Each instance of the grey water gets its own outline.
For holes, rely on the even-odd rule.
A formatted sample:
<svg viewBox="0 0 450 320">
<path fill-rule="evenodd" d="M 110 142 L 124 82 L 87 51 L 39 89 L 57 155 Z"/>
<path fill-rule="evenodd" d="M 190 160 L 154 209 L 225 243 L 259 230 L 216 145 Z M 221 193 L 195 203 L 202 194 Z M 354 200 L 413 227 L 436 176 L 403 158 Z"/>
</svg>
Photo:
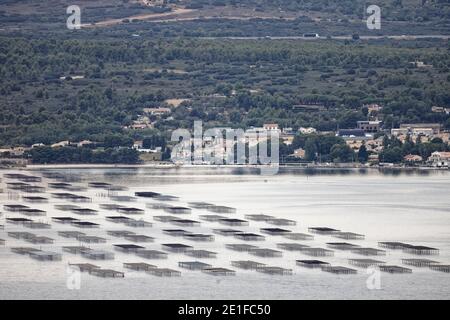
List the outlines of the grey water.
<svg viewBox="0 0 450 320">
<path fill-rule="evenodd" d="M 104 220 L 106 215 L 120 215 L 98 208 L 100 203 L 112 203 L 105 190 L 89 188 L 85 191 L 74 193 L 91 197 L 93 202 L 78 205 L 99 210 L 99 214 L 80 218 L 100 224 L 100 228 L 81 230 L 88 234 L 108 238 L 107 243 L 89 245 L 94 248 L 112 251 L 114 244 L 131 242 L 107 235 L 106 230 L 128 230 L 154 237 L 156 242 L 141 244 L 147 248 L 161 250 L 161 243 L 179 242 L 219 253 L 216 259 L 197 259 L 181 254 L 170 254 L 167 260 L 144 260 L 133 254 L 115 253 L 115 259 L 110 261 L 93 261 L 64 252 L 62 261 L 41 262 L 11 252 L 10 248 L 16 246 L 31 246 L 62 253 L 61 246 L 80 244 L 74 240 L 59 237 L 57 232 L 63 230 L 80 230 L 72 226 L 52 223 L 50 230 L 32 230 L 5 223 L 5 217 L 16 215 L 2 210 L 0 224 L 5 226 L 0 232 L 0 238 L 6 240 L 6 244 L 0 247 L 0 299 L 450 299 L 450 274 L 424 268 L 408 267 L 413 269 L 412 274 L 396 274 L 378 273 L 380 286 L 376 289 L 368 285 L 373 271 L 358 268 L 357 275 L 335 275 L 316 270 L 309 270 L 296 265 L 295 261 L 301 259 L 316 259 L 297 252 L 283 251 L 282 258 L 260 258 L 226 249 L 225 244 L 243 242 L 233 238 L 217 235 L 214 242 L 196 242 L 164 235 L 161 230 L 175 226 L 152 220 L 153 215 L 167 215 L 163 211 L 148 209 L 145 205 L 155 200 L 141 198 L 136 202 L 118 204 L 146 209 L 142 219 L 153 223 L 153 227 L 142 229 L 130 228 Z M 128 190 L 118 191 L 119 195 L 132 195 L 137 191 L 153 191 L 180 197 L 174 204 L 183 205 L 193 201 L 204 201 L 236 208 L 238 213 L 228 215 L 243 219 L 245 214 L 266 214 L 297 221 L 297 225 L 282 227 L 297 232 L 308 233 L 308 227 L 323 226 L 364 234 L 366 239 L 346 241 L 375 249 L 379 241 L 398 241 L 440 248 L 439 256 L 424 257 L 450 265 L 450 173 L 441 171 L 419 172 L 380 172 L 376 170 L 308 171 L 287 170 L 275 176 L 263 176 L 249 172 L 215 168 L 202 169 L 106 168 L 78 168 L 73 169 L 49 169 L 45 170 L 63 174 L 76 185 L 85 186 L 91 181 L 101 181 L 128 187 Z M 69 285 L 71 276 L 67 269 L 68 263 L 90 263 L 125 272 L 125 278 L 115 279 L 99 278 L 82 273 L 79 289 Z M 272 276 L 253 271 L 236 269 L 229 263 L 233 260 L 252 260 L 292 269 L 294 274 L 290 276 Z M 216 266 L 236 270 L 236 277 L 217 277 L 178 268 L 178 262 L 199 260 Z M 160 278 L 141 272 L 135 272 L 123 268 L 123 262 L 144 262 L 181 271 L 183 276 L 176 278 Z M 71 203 L 64 200 L 51 198 L 49 194 L 58 190 L 47 190 L 46 194 L 37 194 L 50 198 L 47 204 L 26 204 L 31 207 L 46 210 L 47 216 L 33 219 L 51 223 L 51 216 L 79 216 L 56 210 L 53 205 Z M 55 239 L 54 244 L 34 245 L 6 236 L 10 231 L 28 231 Z M 317 258 L 335 265 L 350 267 L 348 258 L 367 258 L 336 249 L 334 257 Z M 401 258 L 417 258 L 401 251 L 388 250 L 386 256 L 368 257 L 401 266 Z M 22 203 L 20 193 L 12 194 L 6 190 L 5 179 L 1 180 L 0 204 Z M 326 247 L 326 242 L 345 241 L 329 236 L 315 235 L 314 240 L 299 242 L 316 247 Z M 267 236 L 264 242 L 250 243 L 261 247 L 276 249 L 276 243 L 291 241 L 279 236 Z M 195 232 L 212 234 L 211 229 L 225 227 L 214 222 L 201 221 L 201 226 L 188 229 Z M 249 227 L 232 227 L 256 233 L 268 224 L 251 221 Z M 191 218 L 195 220 L 208 211 L 192 209 Z M 28 174 L 41 175 L 43 169 L 22 172 Z M 51 180 L 44 178 L 42 183 L 45 187 Z"/>
</svg>

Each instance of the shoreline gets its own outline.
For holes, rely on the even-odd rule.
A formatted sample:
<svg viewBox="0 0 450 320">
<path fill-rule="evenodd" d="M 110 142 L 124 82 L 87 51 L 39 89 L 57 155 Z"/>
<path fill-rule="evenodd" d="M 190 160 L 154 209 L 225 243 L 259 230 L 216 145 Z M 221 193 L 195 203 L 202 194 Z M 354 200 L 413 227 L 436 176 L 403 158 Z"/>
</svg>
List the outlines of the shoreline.
<svg viewBox="0 0 450 320">
<path fill-rule="evenodd" d="M 264 168 L 264 166 L 256 165 L 181 165 L 168 162 L 167 163 L 162 162 L 158 163 L 134 164 L 35 164 L 27 165 L 24 167 L 0 167 L 0 170 L 28 170 L 51 169 L 103 169 L 116 168 L 120 169 L 139 168 L 168 169 L 203 169 L 207 168 L 220 169 L 255 169 Z M 279 169 L 298 169 L 303 170 L 314 169 L 351 170 L 349 169 L 378 170 L 407 170 L 430 171 L 450 171 L 450 168 L 442 167 L 420 166 L 386 165 L 375 165 L 369 166 L 358 164 L 335 164 L 331 165 L 327 164 L 315 164 L 308 163 L 304 164 L 285 164 L 279 165 Z"/>
</svg>

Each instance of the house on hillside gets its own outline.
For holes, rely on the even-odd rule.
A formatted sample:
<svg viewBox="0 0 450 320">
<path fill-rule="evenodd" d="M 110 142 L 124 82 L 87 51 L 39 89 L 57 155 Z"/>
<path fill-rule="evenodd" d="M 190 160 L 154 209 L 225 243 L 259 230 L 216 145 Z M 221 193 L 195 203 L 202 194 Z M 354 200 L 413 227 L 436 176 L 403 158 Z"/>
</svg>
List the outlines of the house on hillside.
<svg viewBox="0 0 450 320">
<path fill-rule="evenodd" d="M 435 152 L 431 154 L 431 155 L 428 159 L 428 163 L 433 166 L 436 167 L 449 167 L 450 159 L 450 152 Z"/>
<path fill-rule="evenodd" d="M 423 158 L 422 157 L 418 155 L 409 154 L 405 156 L 404 157 L 403 159 L 405 163 L 411 165 L 415 165 L 419 164 L 423 162 Z"/>
</svg>

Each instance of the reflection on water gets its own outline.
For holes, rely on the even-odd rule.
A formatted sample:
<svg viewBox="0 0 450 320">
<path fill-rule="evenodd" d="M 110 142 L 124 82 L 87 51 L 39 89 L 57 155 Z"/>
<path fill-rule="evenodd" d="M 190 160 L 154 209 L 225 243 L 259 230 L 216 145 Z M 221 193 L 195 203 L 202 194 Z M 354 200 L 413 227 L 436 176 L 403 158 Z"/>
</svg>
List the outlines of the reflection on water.
<svg viewBox="0 0 450 320">
<path fill-rule="evenodd" d="M 268 214 L 297 221 L 297 225 L 288 228 L 295 232 L 306 233 L 311 226 L 325 226 L 366 235 L 366 239 L 359 242 L 362 246 L 377 247 L 377 241 L 400 241 L 440 248 L 440 255 L 431 258 L 445 264 L 450 264 L 450 200 L 447 193 L 450 188 L 450 175 L 448 171 L 348 169 L 311 169 L 281 168 L 280 174 L 273 176 L 260 176 L 254 169 L 240 168 L 178 168 L 164 169 L 142 168 L 116 168 L 110 169 L 93 168 L 89 169 L 69 169 L 35 170 L 35 174 L 52 175 L 62 181 L 69 181 L 75 185 L 86 187 L 88 182 L 106 182 L 125 187 L 129 190 L 115 191 L 117 195 L 132 195 L 137 191 L 152 191 L 180 197 L 179 206 L 194 201 L 205 201 L 237 208 L 236 218 L 242 218 L 247 214 Z M 153 216 L 164 214 L 160 211 L 146 208 L 153 200 L 139 199 L 132 203 L 119 203 L 146 210 L 144 219 L 154 223 L 154 227 L 141 231 L 132 230 L 155 238 L 155 242 L 144 246 L 150 249 L 161 249 L 160 245 L 168 241 L 193 244 L 197 248 L 218 252 L 218 257 L 212 261 L 204 261 L 219 267 L 231 268 L 230 260 L 252 260 L 292 269 L 295 275 L 287 277 L 273 277 L 256 272 L 239 270 L 236 277 L 216 279 L 197 272 L 183 271 L 182 277 L 175 279 L 160 278 L 136 272 L 127 272 L 125 279 L 100 279 L 83 274 L 81 290 L 67 290 L 66 263 L 91 262 L 75 255 L 63 254 L 63 263 L 42 263 L 10 252 L 8 247 L 29 245 L 22 241 L 9 238 L 6 233 L 10 231 L 23 231 L 20 227 L 8 225 L 0 233 L 0 238 L 7 240 L 7 246 L 0 249 L 0 298 L 123 299 L 315 299 L 319 298 L 342 299 L 432 299 L 448 299 L 450 292 L 449 275 L 424 268 L 414 268 L 411 275 L 381 275 L 382 290 L 368 290 L 366 284 L 367 276 L 364 269 L 359 270 L 359 274 L 350 276 L 337 276 L 314 270 L 306 270 L 296 265 L 295 260 L 312 258 L 297 252 L 284 252 L 283 258 L 258 258 L 225 249 L 225 243 L 240 243 L 235 239 L 217 235 L 215 241 L 210 243 L 191 243 L 187 240 L 172 238 L 162 233 L 167 224 L 153 220 Z M 100 204 L 112 202 L 104 190 L 89 189 L 75 193 L 93 198 L 93 202 L 81 206 L 99 210 L 99 214 L 85 219 L 100 224 L 101 228 L 86 233 L 108 239 L 107 244 L 92 244 L 94 248 L 111 250 L 113 244 L 127 242 L 107 235 L 106 231 L 125 228 L 104 219 L 111 211 L 99 208 Z M 56 232 L 71 227 L 55 225 L 51 229 L 35 232 L 55 239 L 55 245 L 43 245 L 46 249 L 60 252 L 63 245 L 73 244 L 70 240 L 59 237 Z M 135 255 L 116 253 L 116 260 L 99 263 L 102 267 L 123 270 L 122 262 L 143 262 Z M 48 221 L 51 217 L 67 215 L 54 208 L 54 204 L 66 204 L 65 200 L 52 199 L 50 204 L 34 204 L 30 206 L 47 211 L 47 216 L 39 220 Z M 330 263 L 349 267 L 348 258 L 363 258 L 346 251 L 336 251 L 335 256 L 326 258 Z M 181 254 L 171 254 L 167 260 L 154 262 L 157 266 L 178 269 L 178 262 L 193 260 Z M 414 256 L 390 250 L 387 256 L 379 258 L 389 264 L 401 265 L 401 259 Z M 195 233 L 211 233 L 211 229 L 220 227 L 216 222 L 201 221 L 201 226 L 190 228 Z M 337 239 L 319 235 L 305 244 L 315 247 L 326 247 L 326 243 Z M 258 246 L 276 249 L 279 242 L 289 242 L 284 238 L 271 236 Z M 252 221 L 246 231 L 257 233 L 268 224 Z M 17 203 L 20 199 L 4 192 L 0 197 L 2 203 Z M 190 218 L 199 221 L 199 216 L 208 212 L 199 209 L 191 211 Z"/>
</svg>

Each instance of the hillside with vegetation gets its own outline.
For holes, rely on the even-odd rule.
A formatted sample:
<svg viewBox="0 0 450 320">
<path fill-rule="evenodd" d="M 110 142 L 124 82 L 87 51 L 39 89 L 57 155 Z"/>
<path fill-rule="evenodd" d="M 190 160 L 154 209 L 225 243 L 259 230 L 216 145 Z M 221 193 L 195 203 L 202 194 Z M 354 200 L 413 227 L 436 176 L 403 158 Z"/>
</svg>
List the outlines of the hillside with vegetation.
<svg viewBox="0 0 450 320">
<path fill-rule="evenodd" d="M 364 1 L 273 1 L 190 0 L 181 3 L 198 17 L 184 21 L 128 21 L 110 26 L 85 28 L 70 31 L 61 26 L 65 23 L 64 1 L 39 2 L 27 0 L 22 2 L 0 1 L 0 146 L 30 146 L 34 144 L 50 145 L 60 141 L 94 141 L 103 148 L 130 147 L 134 141 L 154 137 L 163 137 L 150 147 L 165 146 L 172 130 L 181 127 L 190 128 L 195 120 L 202 120 L 206 127 L 223 126 L 247 128 L 272 121 L 285 128 L 313 127 L 320 131 L 332 132 L 340 128 L 354 128 L 356 121 L 368 119 L 367 104 L 378 104 L 384 107 L 376 116 L 383 120 L 384 129 L 397 128 L 401 123 L 436 122 L 450 130 L 449 114 L 432 112 L 432 106 L 450 107 L 450 45 L 447 39 L 385 39 L 365 40 L 355 36 L 342 40 L 328 38 L 309 41 L 282 39 L 267 39 L 264 34 L 297 35 L 318 30 L 334 34 L 354 35 L 355 30 L 363 29 Z M 386 20 L 397 23 L 413 23 L 408 31 L 448 33 L 448 3 L 441 1 L 381 1 Z M 170 1 L 161 7 L 149 7 L 138 1 L 86 1 L 81 2 L 89 21 L 119 18 L 151 12 L 159 13 L 170 12 L 182 4 Z M 201 18 L 202 10 L 211 15 L 218 10 L 233 10 L 256 14 L 265 13 L 272 18 L 263 19 Z M 145 115 L 144 108 L 170 108 L 170 115 L 148 115 L 149 126 L 137 130 L 132 127 Z M 247 40 L 214 37 L 235 36 L 258 36 Z M 294 11 L 295 18 L 279 18 L 280 13 L 289 15 Z M 300 106 L 315 106 L 315 111 L 306 111 Z M 384 31 L 397 28 L 388 24 Z M 183 103 L 171 104 L 173 98 Z M 93 163 L 99 159 L 88 155 Z"/>
</svg>

